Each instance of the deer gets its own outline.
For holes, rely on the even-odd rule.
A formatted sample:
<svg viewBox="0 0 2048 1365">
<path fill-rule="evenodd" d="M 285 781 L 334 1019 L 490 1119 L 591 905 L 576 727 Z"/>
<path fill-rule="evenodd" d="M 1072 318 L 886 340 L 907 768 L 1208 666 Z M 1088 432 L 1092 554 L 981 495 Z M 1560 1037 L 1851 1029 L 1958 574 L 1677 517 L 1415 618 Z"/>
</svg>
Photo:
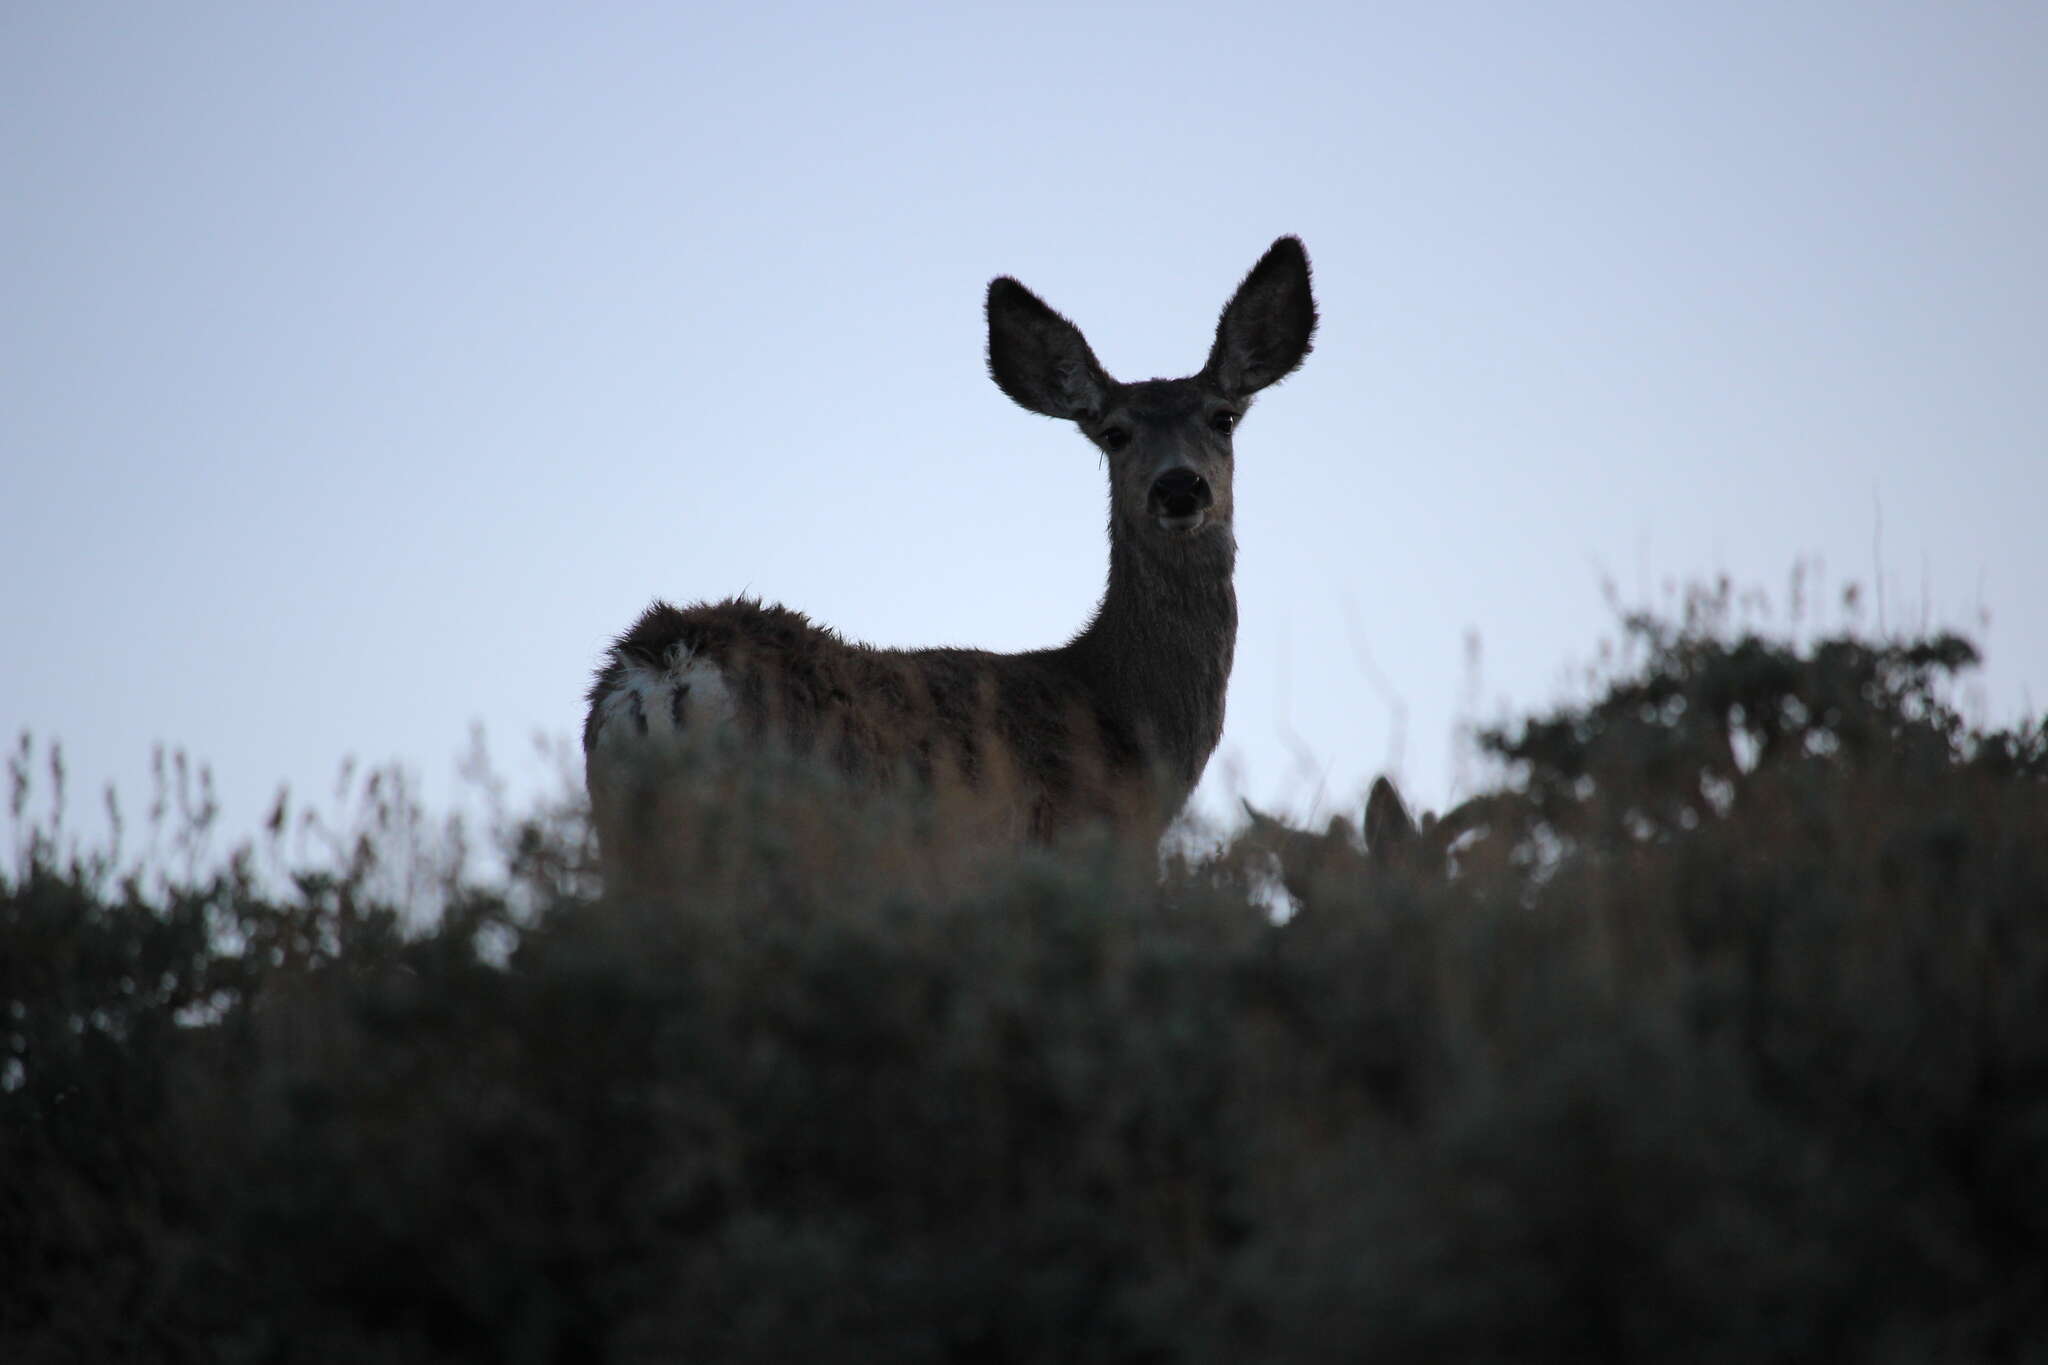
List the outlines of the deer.
<svg viewBox="0 0 2048 1365">
<path fill-rule="evenodd" d="M 1049 845 L 1088 829 L 1156 848 L 1194 789 L 1221 736 L 1237 631 L 1233 481 L 1234 439 L 1255 395 L 1294 372 L 1310 352 L 1318 320 L 1306 251 L 1297 237 L 1278 238 L 1243 279 L 1221 312 L 1206 363 L 1191 377 L 1120 383 L 1105 372 L 1079 328 L 1011 276 L 996 277 L 986 289 L 987 368 L 997 388 L 1026 411 L 1072 423 L 1105 460 L 1109 480 L 1108 581 L 1092 618 L 1064 645 L 1014 654 L 964 648 L 887 649 L 852 642 L 792 609 L 742 596 L 678 607 L 658 600 L 611 643 L 586 698 L 586 781 L 606 885 L 661 889 L 690 808 L 681 790 L 706 753 L 775 751 L 825 768 L 856 792 L 940 793 L 956 816 L 947 833 L 1007 848 Z"/>
<path fill-rule="evenodd" d="M 1442 815 L 1426 810 L 1417 819 L 1388 777 L 1380 774 L 1371 785 L 1364 812 L 1362 833 L 1345 814 L 1332 815 L 1321 834 L 1293 827 L 1244 800 L 1240 801 L 1248 820 L 1241 845 L 1255 856 L 1268 858 L 1299 914 L 1342 895 L 1343 887 L 1398 873 L 1441 880 L 1455 875 L 1459 853 L 1497 833 L 1510 834 L 1518 827 L 1514 798 L 1497 792 L 1472 796 Z"/>
</svg>

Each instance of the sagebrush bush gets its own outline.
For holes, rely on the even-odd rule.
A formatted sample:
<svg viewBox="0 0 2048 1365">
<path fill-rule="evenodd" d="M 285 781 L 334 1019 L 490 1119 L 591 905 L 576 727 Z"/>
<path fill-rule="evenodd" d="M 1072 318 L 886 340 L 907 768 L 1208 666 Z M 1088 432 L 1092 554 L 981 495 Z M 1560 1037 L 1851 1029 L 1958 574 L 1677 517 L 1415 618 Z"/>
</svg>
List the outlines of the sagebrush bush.
<svg viewBox="0 0 2048 1365">
<path fill-rule="evenodd" d="M 376 840 L 338 840 L 331 867 L 270 874 L 247 852 L 171 875 L 77 854 L 22 817 L 28 752 L 17 759 L 15 867 L 0 877 L 0 1356 L 8 1360 L 2028 1360 L 2048 1356 L 2048 726 L 1981 735 L 1945 702 L 1950 676 L 1974 660 L 1953 637 L 1897 644 L 1842 637 L 1796 648 L 1637 619 L 1645 659 L 1590 702 L 1487 735 L 1509 778 L 1441 862 L 1379 861 L 1336 836 L 1301 844 L 1242 837 L 1210 854 L 1135 871 L 1126 850 L 1076 846 L 936 885 L 841 798 L 797 819 L 758 793 L 706 842 L 706 875 L 663 904 L 590 895 L 587 838 L 570 803 L 499 830 L 505 874 L 476 874 L 459 857 L 412 877 L 378 866 Z M 1295 913 L 1276 923 L 1265 892 L 1276 857 L 1311 849 L 1313 867 L 1283 867 Z"/>
</svg>

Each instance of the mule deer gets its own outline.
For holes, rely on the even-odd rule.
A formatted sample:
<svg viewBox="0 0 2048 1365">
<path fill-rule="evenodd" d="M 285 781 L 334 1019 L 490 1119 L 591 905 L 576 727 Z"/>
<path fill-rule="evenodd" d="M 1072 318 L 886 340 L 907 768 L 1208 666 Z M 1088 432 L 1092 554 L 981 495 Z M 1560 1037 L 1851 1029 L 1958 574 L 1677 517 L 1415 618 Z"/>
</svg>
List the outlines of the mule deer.
<svg viewBox="0 0 2048 1365">
<path fill-rule="evenodd" d="M 1515 797 L 1506 793 L 1484 793 L 1467 799 L 1443 814 L 1425 811 L 1419 821 L 1412 815 L 1389 779 L 1380 775 L 1371 786 L 1365 817 L 1366 839 L 1374 862 L 1384 865 L 1402 865 L 1443 874 L 1452 867 L 1455 854 L 1471 840 L 1482 840 L 1497 834 L 1509 835 L 1524 824 Z"/>
<path fill-rule="evenodd" d="M 1365 808 L 1362 848 L 1359 829 L 1344 815 L 1332 815 L 1321 835 L 1294 827 L 1259 810 L 1247 800 L 1241 802 L 1249 823 L 1240 845 L 1255 856 L 1269 858 L 1298 913 L 1343 896 L 1371 879 L 1397 869 L 1443 877 L 1452 871 L 1455 853 L 1470 839 L 1485 839 L 1497 825 L 1507 826 L 1513 799 L 1490 793 L 1470 798 L 1441 816 L 1425 811 L 1419 819 L 1412 815 L 1389 778 L 1381 774 L 1373 781 Z"/>
<path fill-rule="evenodd" d="M 613 644 L 590 692 L 584 736 L 587 780 L 608 881 L 658 887 L 686 805 L 669 799 L 695 750 L 715 735 L 822 760 L 858 788 L 939 790 L 970 817 L 955 832 L 994 843 L 1046 842 L 1091 825 L 1154 843 L 1185 802 L 1220 738 L 1237 624 L 1232 482 L 1233 435 L 1253 396 L 1293 371 L 1309 352 L 1316 321 L 1307 255 L 1298 239 L 1282 237 L 1260 258 L 1223 309 L 1206 365 L 1193 377 L 1122 384 L 1105 373 L 1079 329 L 1011 277 L 996 278 L 987 289 L 988 367 L 997 386 L 1024 409 L 1072 422 L 1106 456 L 1110 485 L 1108 585 L 1092 621 L 1064 646 L 1012 655 L 956 648 L 893 650 L 854 645 L 796 612 L 742 597 L 681 608 L 657 602 Z"/>
</svg>

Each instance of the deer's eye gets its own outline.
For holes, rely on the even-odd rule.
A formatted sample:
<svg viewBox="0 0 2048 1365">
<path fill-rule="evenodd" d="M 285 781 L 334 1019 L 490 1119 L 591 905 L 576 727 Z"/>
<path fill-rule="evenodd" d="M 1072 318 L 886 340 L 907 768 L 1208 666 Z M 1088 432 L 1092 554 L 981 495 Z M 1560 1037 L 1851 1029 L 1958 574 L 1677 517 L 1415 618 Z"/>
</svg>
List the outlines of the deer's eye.
<svg viewBox="0 0 2048 1365">
<path fill-rule="evenodd" d="M 1107 449 L 1113 452 L 1121 451 L 1129 444 L 1131 437 L 1130 429 L 1119 426 L 1112 426 L 1101 432 L 1101 441 Z"/>
<path fill-rule="evenodd" d="M 1209 420 L 1213 430 L 1226 436 L 1232 433 L 1242 414 L 1228 409 L 1221 409 L 1212 414 Z"/>
</svg>

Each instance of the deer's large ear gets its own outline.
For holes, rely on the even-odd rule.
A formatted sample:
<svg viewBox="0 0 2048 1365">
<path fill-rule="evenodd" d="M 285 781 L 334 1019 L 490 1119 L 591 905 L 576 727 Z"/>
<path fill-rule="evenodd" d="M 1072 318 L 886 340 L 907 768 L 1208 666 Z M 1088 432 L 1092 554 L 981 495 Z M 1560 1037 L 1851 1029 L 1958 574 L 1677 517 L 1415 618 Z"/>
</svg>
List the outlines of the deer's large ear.
<svg viewBox="0 0 2048 1365">
<path fill-rule="evenodd" d="M 1318 318 L 1311 290 L 1309 261 L 1300 239 L 1290 236 L 1277 239 L 1246 277 L 1221 314 L 1213 347 L 1201 376 L 1232 400 L 1244 399 L 1291 373 L 1309 353 Z"/>
<path fill-rule="evenodd" d="M 1285 827 L 1281 822 L 1266 814 L 1251 804 L 1249 800 L 1241 797 L 1241 804 L 1249 819 L 1251 833 L 1262 836 L 1269 836 L 1281 832 Z"/>
<path fill-rule="evenodd" d="M 1365 833 L 1369 856 L 1375 860 L 1384 862 L 1400 854 L 1417 836 L 1417 830 L 1413 820 L 1391 782 L 1384 776 L 1378 776 L 1372 784 L 1365 813 Z"/>
<path fill-rule="evenodd" d="M 989 334 L 988 361 L 991 377 L 1012 400 L 1031 411 L 1066 420 L 1088 420 L 1104 411 L 1112 382 L 1101 368 L 1080 330 L 1011 277 L 1002 277 L 990 282 L 986 307 Z"/>
</svg>

